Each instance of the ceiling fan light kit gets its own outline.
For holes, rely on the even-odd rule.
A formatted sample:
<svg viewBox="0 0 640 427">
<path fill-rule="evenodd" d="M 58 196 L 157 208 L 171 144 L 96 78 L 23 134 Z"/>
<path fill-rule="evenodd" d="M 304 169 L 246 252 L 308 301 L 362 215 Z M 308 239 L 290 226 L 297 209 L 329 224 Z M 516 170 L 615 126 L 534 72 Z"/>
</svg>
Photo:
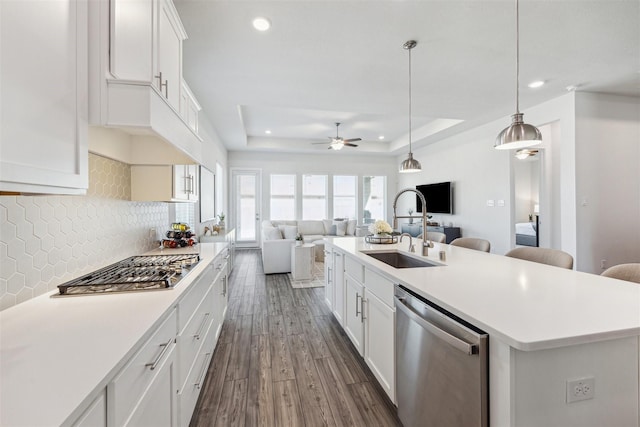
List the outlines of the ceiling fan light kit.
<svg viewBox="0 0 640 427">
<path fill-rule="evenodd" d="M 341 123 L 336 122 L 336 137 L 329 137 L 330 140 L 328 149 L 339 150 L 346 146 L 349 147 L 358 147 L 358 144 L 352 144 L 352 142 L 361 141 L 361 138 L 344 139 L 341 137 L 339 137 L 338 128 Z M 326 143 L 312 143 L 315 144 L 328 144 Z"/>
<path fill-rule="evenodd" d="M 403 48 L 409 52 L 409 151 L 407 159 L 401 162 L 399 172 L 402 173 L 413 173 L 420 172 L 422 169 L 420 162 L 413 158 L 413 154 L 411 148 L 412 141 L 411 140 L 411 127 L 412 129 L 411 115 L 412 111 L 411 110 L 412 105 L 411 98 L 411 51 L 418 43 L 414 40 L 410 40 L 404 43 Z"/>
<path fill-rule="evenodd" d="M 508 127 L 502 130 L 496 139 L 494 146 L 495 149 L 518 149 L 536 145 L 542 143 L 542 137 L 539 129 L 532 125 L 524 123 L 523 118 L 523 114 L 519 110 L 519 5 L 518 0 L 516 0 L 516 55 L 516 113 L 512 115 L 512 124 Z"/>
</svg>

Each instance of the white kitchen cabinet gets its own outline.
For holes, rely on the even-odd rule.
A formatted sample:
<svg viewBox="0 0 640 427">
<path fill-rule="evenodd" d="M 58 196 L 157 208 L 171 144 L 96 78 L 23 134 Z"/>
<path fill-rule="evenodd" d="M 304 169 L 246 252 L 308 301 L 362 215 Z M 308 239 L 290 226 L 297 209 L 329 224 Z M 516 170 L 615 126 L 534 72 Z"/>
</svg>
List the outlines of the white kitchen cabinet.
<svg viewBox="0 0 640 427">
<path fill-rule="evenodd" d="M 182 80 L 182 42 L 187 36 L 172 0 L 96 0 L 89 2 L 89 122 L 93 125 L 118 128 L 135 136 L 143 129 L 145 134 L 155 136 L 159 145 L 171 144 L 180 158 L 185 154 L 197 162 L 201 161 L 202 149 L 202 140 L 197 134 L 197 117 L 181 115 Z M 190 94 L 196 106 L 195 97 Z"/>
<path fill-rule="evenodd" d="M 199 129 L 199 112 L 201 111 L 201 107 L 187 83 L 182 79 L 182 86 L 180 102 L 180 113 L 181 115 L 188 125 L 194 132 L 198 133 Z"/>
<path fill-rule="evenodd" d="M 333 264 L 334 268 L 333 274 L 334 284 L 334 302 L 333 311 L 334 315 L 340 324 L 344 327 L 345 309 L 345 301 L 344 264 L 345 256 L 343 252 L 338 250 L 334 250 Z"/>
<path fill-rule="evenodd" d="M 73 427 L 107 427 L 106 402 L 106 392 L 104 389 L 93 401 L 85 411 L 79 418 L 79 419 L 72 424 Z"/>
<path fill-rule="evenodd" d="M 364 306 L 365 290 L 363 285 L 354 279 L 349 274 L 345 274 L 344 280 L 345 286 L 345 304 L 346 306 L 344 322 L 344 330 L 362 357 L 364 354 L 364 326 L 365 318 L 362 311 Z"/>
<path fill-rule="evenodd" d="M 364 357 L 365 361 L 392 402 L 396 403 L 395 396 L 395 311 L 393 307 L 386 304 L 367 288 L 364 297 Z"/>
<path fill-rule="evenodd" d="M 127 364 L 107 386 L 107 417 L 110 427 L 121 426 L 175 426 L 177 422 L 177 413 L 176 378 L 177 372 L 175 347 L 177 324 L 176 310 L 174 309 L 137 353 L 131 358 Z"/>
<path fill-rule="evenodd" d="M 0 54 L 0 134 L 0 191 L 61 194 L 84 194 L 88 186 L 87 96 L 87 3 L 82 1 L 61 0 L 52 2 L 14 1 L 0 1 L 0 38 L 2 42 Z"/>
<path fill-rule="evenodd" d="M 325 302 L 331 311 L 333 310 L 334 300 L 334 280 L 333 269 L 334 271 L 333 262 L 333 252 L 330 247 L 325 245 L 324 254 L 324 265 L 325 287 Z"/>
<path fill-rule="evenodd" d="M 131 201 L 160 201 L 183 202 L 196 202 L 198 199 L 198 170 L 197 165 L 131 165 Z"/>
</svg>

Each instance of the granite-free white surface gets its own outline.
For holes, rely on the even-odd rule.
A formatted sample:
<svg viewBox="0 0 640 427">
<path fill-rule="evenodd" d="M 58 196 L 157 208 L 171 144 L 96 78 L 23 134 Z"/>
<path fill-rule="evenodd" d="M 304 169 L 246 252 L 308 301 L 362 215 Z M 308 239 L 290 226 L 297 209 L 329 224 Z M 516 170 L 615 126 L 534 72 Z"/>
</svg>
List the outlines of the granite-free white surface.
<svg viewBox="0 0 640 427">
<path fill-rule="evenodd" d="M 52 426 L 65 425 L 73 421 L 81 413 L 76 411 L 83 403 L 89 402 L 106 386 L 108 381 L 147 338 L 153 327 L 161 322 L 193 281 L 227 245 L 223 242 L 202 244 L 189 248 L 156 250 L 151 253 L 173 254 L 197 251 L 201 256 L 201 261 L 175 288 L 166 290 L 51 298 L 56 292 L 46 294 L 0 312 L 0 426 Z"/>
<path fill-rule="evenodd" d="M 371 250 L 400 250 L 408 253 L 408 242 L 385 245 L 365 243 L 363 238 L 326 238 L 328 242 L 354 256 L 370 268 L 387 275 L 433 302 L 466 320 L 515 349 L 526 351 L 538 350 L 623 337 L 640 336 L 640 285 L 633 283 L 492 254 L 437 243 L 429 251 L 428 259 L 438 263 L 438 251 L 445 250 L 447 266 L 403 269 L 396 269 L 361 252 Z M 416 256 L 421 257 L 421 240 L 414 239 L 416 246 Z"/>
</svg>

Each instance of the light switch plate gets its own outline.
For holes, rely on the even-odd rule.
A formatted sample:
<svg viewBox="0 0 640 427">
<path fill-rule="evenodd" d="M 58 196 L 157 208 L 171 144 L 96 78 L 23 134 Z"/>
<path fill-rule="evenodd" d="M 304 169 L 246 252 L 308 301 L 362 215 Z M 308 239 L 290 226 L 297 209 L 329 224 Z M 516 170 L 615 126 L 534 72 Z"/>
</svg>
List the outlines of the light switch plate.
<svg viewBox="0 0 640 427">
<path fill-rule="evenodd" d="M 494 207 L 494 202 L 495 204 L 494 200 L 487 200 L 486 202 L 486 206 L 489 207 Z"/>
</svg>

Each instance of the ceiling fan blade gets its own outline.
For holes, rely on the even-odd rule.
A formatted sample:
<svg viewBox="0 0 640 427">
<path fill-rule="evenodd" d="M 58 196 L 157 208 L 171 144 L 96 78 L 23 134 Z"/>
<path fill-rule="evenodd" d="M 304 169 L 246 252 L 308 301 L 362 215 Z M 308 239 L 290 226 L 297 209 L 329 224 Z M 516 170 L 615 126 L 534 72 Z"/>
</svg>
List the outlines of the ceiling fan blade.
<svg viewBox="0 0 640 427">
<path fill-rule="evenodd" d="M 345 141 L 344 145 L 346 146 L 353 147 L 357 147 L 359 146 L 355 144 L 347 143 Z"/>
<path fill-rule="evenodd" d="M 354 142 L 363 140 L 360 138 L 353 138 L 351 139 L 345 139 L 344 141 L 345 143 L 350 142 Z"/>
<path fill-rule="evenodd" d="M 326 145 L 324 144 L 329 144 L 332 142 L 312 142 L 312 145 L 316 145 L 321 144 Z"/>
</svg>

